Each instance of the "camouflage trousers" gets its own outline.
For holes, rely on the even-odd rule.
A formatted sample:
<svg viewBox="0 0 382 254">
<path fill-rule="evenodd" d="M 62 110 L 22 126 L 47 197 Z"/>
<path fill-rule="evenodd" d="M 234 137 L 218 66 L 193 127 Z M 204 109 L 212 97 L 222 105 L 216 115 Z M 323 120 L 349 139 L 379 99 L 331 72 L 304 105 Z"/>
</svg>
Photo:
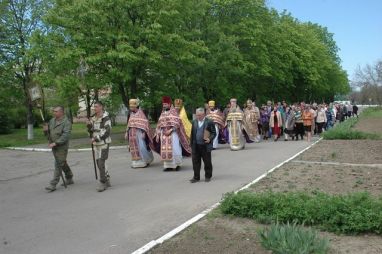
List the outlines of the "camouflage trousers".
<svg viewBox="0 0 382 254">
<path fill-rule="evenodd" d="M 64 172 L 66 180 L 67 179 L 68 180 L 73 178 L 73 174 L 68 164 L 67 165 L 67 160 L 68 148 L 66 147 L 54 147 L 52 150 L 55 160 L 55 166 L 54 175 L 52 180 L 50 183 L 51 185 L 56 186 L 60 180 L 61 173 Z"/>
<path fill-rule="evenodd" d="M 100 180 L 101 183 L 106 183 L 109 177 L 109 174 L 107 169 L 106 160 L 108 159 L 109 149 L 109 144 L 106 144 L 102 145 L 94 145 L 95 154 L 96 160 L 97 165 L 99 170 Z"/>
</svg>

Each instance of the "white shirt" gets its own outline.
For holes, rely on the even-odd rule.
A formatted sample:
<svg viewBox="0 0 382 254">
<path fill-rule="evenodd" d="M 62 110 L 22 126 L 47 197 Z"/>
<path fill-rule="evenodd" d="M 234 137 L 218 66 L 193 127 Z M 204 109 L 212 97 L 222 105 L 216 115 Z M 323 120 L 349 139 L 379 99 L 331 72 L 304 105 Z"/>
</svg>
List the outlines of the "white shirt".
<svg viewBox="0 0 382 254">
<path fill-rule="evenodd" d="M 198 127 L 201 128 L 203 126 L 205 119 L 204 117 L 202 121 L 199 121 L 198 119 Z"/>
</svg>

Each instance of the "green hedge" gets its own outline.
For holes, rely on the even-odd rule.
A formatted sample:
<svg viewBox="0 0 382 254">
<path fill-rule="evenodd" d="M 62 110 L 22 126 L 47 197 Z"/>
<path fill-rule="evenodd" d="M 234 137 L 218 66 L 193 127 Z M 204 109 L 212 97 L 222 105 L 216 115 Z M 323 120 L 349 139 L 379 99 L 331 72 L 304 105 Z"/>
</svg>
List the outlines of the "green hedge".
<svg viewBox="0 0 382 254">
<path fill-rule="evenodd" d="M 323 193 L 308 194 L 303 192 L 275 193 L 271 192 L 261 193 L 245 192 L 240 192 L 237 194 L 227 194 L 220 207 L 223 213 L 243 217 L 251 218 L 264 223 L 280 222 L 281 223 L 294 222 L 309 225 L 314 225 L 324 230 L 339 233 L 356 234 L 370 232 L 378 234 L 382 234 L 382 198 L 378 199 L 371 196 L 367 193 L 359 193 L 344 195 L 330 195 Z"/>
</svg>

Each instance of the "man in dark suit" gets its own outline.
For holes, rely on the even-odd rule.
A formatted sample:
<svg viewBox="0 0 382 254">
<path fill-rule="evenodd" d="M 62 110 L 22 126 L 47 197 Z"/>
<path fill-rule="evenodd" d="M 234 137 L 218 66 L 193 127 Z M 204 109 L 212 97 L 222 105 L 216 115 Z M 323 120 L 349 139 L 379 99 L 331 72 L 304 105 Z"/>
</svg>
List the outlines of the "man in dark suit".
<svg viewBox="0 0 382 254">
<path fill-rule="evenodd" d="M 205 110 L 202 108 L 198 108 L 196 111 L 196 119 L 192 123 L 192 127 L 190 140 L 192 151 L 192 160 L 194 173 L 194 177 L 189 182 L 194 183 L 199 182 L 200 178 L 201 160 L 203 159 L 204 166 L 205 172 L 205 181 L 209 182 L 212 176 L 212 171 L 211 152 L 213 149 L 213 141 L 216 136 L 216 131 L 214 123 L 209 119 L 205 117 Z"/>
</svg>

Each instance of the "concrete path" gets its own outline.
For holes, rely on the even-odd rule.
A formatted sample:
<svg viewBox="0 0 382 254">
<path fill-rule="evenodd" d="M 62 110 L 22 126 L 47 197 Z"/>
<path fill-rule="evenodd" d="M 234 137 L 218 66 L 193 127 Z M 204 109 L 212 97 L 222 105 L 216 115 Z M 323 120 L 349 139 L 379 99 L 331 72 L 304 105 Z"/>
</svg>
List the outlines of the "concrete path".
<svg viewBox="0 0 382 254">
<path fill-rule="evenodd" d="M 225 193 L 236 190 L 261 175 L 266 171 L 310 145 L 305 141 L 274 142 L 269 141 L 257 144 L 247 144 L 246 150 L 231 152 L 226 145 L 213 152 L 213 180 L 209 183 L 202 182 L 190 184 L 188 180 L 192 177 L 191 159 L 185 159 L 183 169 L 178 172 L 164 172 L 157 156 L 151 167 L 143 169 L 130 169 L 130 156 L 126 150 L 111 150 L 109 161 L 112 188 L 102 193 L 97 193 L 90 151 L 69 153 L 68 161 L 74 172 L 75 184 L 65 189 L 60 186 L 54 193 L 45 193 L 44 187 L 52 177 L 53 156 L 46 152 L 31 152 L 0 150 L 0 254 L 62 254 L 66 253 L 77 254 L 109 254 L 129 253 L 164 234 L 219 201 Z"/>
</svg>

